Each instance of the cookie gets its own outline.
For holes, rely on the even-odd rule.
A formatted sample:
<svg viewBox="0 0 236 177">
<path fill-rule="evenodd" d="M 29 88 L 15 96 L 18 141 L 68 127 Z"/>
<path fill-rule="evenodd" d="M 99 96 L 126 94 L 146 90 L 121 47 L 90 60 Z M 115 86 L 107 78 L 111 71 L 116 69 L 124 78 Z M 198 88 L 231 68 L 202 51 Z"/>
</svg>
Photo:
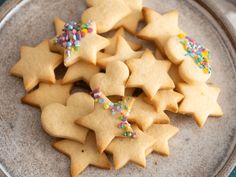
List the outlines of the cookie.
<svg viewBox="0 0 236 177">
<path fill-rule="evenodd" d="M 93 93 L 96 102 L 95 107 L 92 113 L 86 116 L 80 117 L 79 116 L 76 122 L 76 123 L 94 131 L 96 136 L 97 147 L 99 152 L 103 152 L 110 143 L 115 137 L 127 137 L 125 136 L 132 137 L 133 135 L 133 131 L 129 124 L 127 120 L 127 116 L 129 113 L 131 109 L 132 105 L 134 101 L 133 99 L 127 99 L 119 103 L 114 104 L 98 90 L 94 90 Z"/>
<path fill-rule="evenodd" d="M 130 7 L 131 11 L 131 13 L 122 19 L 115 25 L 114 29 L 121 27 L 123 27 L 128 31 L 133 34 L 135 34 L 139 23 L 143 18 L 142 9 L 142 0 L 125 0 L 124 2 Z"/>
<path fill-rule="evenodd" d="M 155 53 L 155 57 L 160 60 L 165 60 L 167 58 L 163 57 L 163 56 L 158 48 L 157 50 L 156 48 Z"/>
<path fill-rule="evenodd" d="M 67 83 L 74 83 L 74 82 L 82 80 L 86 82 L 87 83 L 89 83 L 91 78 L 100 71 L 100 68 L 97 66 L 90 63 L 88 63 L 84 61 L 78 61 L 78 62 L 70 66 L 67 71 L 62 81 L 64 84 Z"/>
<path fill-rule="evenodd" d="M 23 78 L 24 86 L 27 92 L 31 90 L 36 86 L 37 86 L 39 82 L 55 83 L 56 81 L 55 75 L 54 73 L 54 69 L 62 63 L 62 57 L 61 55 L 50 52 L 48 42 L 48 40 L 45 40 L 35 47 L 27 47 L 25 46 L 21 47 L 21 57 L 19 61 L 11 68 L 10 73 L 13 75 Z"/>
<path fill-rule="evenodd" d="M 165 46 L 165 50 L 166 54 L 171 61 L 176 64 L 180 64 L 178 69 L 179 73 L 179 74 L 184 81 L 190 84 L 196 84 L 198 83 L 205 82 L 210 78 L 211 74 L 210 55 L 211 57 L 210 51 L 197 42 L 193 39 L 186 35 L 182 33 L 179 34 L 170 38 L 167 42 Z"/>
<path fill-rule="evenodd" d="M 163 112 L 157 112 L 155 108 L 151 105 L 146 103 L 144 100 L 145 95 L 143 94 L 135 98 L 135 101 L 132 107 L 132 110 L 129 115 L 128 120 L 130 122 L 136 123 L 140 129 L 145 130 L 149 128 L 153 123 L 169 123 L 170 121 L 168 116 Z"/>
<path fill-rule="evenodd" d="M 134 58 L 139 58 L 143 53 L 143 51 L 133 51 L 127 42 L 123 37 L 119 36 L 117 42 L 117 46 L 116 51 L 114 55 L 109 57 L 99 59 L 97 62 L 99 66 L 103 66 L 101 67 L 105 68 L 109 62 L 114 61 L 123 61 L 123 62 L 127 60 L 127 59 Z"/>
<path fill-rule="evenodd" d="M 96 142 L 94 134 L 91 132 L 89 132 L 85 143 L 83 144 L 80 143 L 75 141 L 69 140 L 61 140 L 53 143 L 53 147 L 57 150 L 65 154 L 70 157 L 71 161 L 71 177 L 76 177 L 90 165 L 96 166 L 97 167 L 106 169 L 110 169 L 111 167 L 110 163 L 105 153 L 99 153 L 96 148 Z"/>
<path fill-rule="evenodd" d="M 179 130 L 178 128 L 173 126 L 169 124 L 153 124 L 150 128 L 145 131 L 146 134 L 153 137 L 155 140 L 155 144 L 150 148 L 146 151 L 146 154 L 149 154 L 154 151 L 154 152 L 158 153 L 162 155 L 168 156 L 170 153 L 169 149 L 168 140 L 174 136 L 179 132 Z"/>
<path fill-rule="evenodd" d="M 179 93 L 174 91 L 171 89 L 167 89 L 165 90 L 159 90 L 152 99 L 151 99 L 147 97 L 145 99 L 146 102 L 151 104 L 154 105 L 157 111 L 157 112 L 161 112 L 167 110 L 176 113 L 178 112 L 178 104 L 184 97 L 183 95 Z"/>
<path fill-rule="evenodd" d="M 180 83 L 177 88 L 179 92 L 183 94 L 184 98 L 179 107 L 179 113 L 183 114 L 187 114 L 193 116 L 194 119 L 199 127 L 203 127 L 209 115 L 210 116 L 214 116 L 218 117 L 223 115 L 222 109 L 221 108 L 217 102 L 217 99 L 219 95 L 220 91 L 220 89 L 216 87 L 209 85 L 205 84 L 205 83 L 201 84 L 189 85 L 184 83 Z"/>
<path fill-rule="evenodd" d="M 179 71 L 179 66 L 177 65 L 172 65 L 168 73 L 169 73 L 169 74 L 171 78 L 175 84 L 176 85 L 181 82 L 184 82 L 182 78 L 180 77 L 179 73 L 178 69 Z"/>
<path fill-rule="evenodd" d="M 159 89 L 161 89 L 174 88 L 175 86 L 168 74 L 168 70 L 170 69 L 171 65 L 170 61 L 164 60 L 158 60 L 155 58 L 150 50 L 146 49 L 144 53 L 141 58 L 137 58 L 127 60 L 126 63 L 128 66 L 131 72 L 131 74 L 127 82 L 126 86 L 129 87 L 135 87 L 142 88 L 147 96 L 151 98 L 156 94 Z"/>
<path fill-rule="evenodd" d="M 129 161 L 131 161 L 143 167 L 147 166 L 146 165 L 146 151 L 154 145 L 155 141 L 153 137 L 148 135 L 144 133 L 135 126 L 132 126 L 133 130 L 136 132 L 136 136 L 134 139 L 126 138 L 117 138 L 113 139 L 106 149 L 106 151 L 112 154 L 114 163 L 115 169 L 119 169 L 126 165 Z"/>
<path fill-rule="evenodd" d="M 129 76 L 129 72 L 128 68 L 123 62 L 119 61 L 113 61 L 108 64 L 106 68 L 106 73 L 99 73 L 93 76 L 90 81 L 90 86 L 92 90 L 99 88 L 104 95 L 109 96 L 113 95 L 124 96 L 125 88 L 125 84 Z"/>
<path fill-rule="evenodd" d="M 102 0 L 98 1 L 96 0 L 92 1 L 90 0 L 88 4 L 91 6 L 91 7 L 85 10 L 82 15 L 82 22 L 85 23 L 89 20 L 90 20 L 94 21 L 97 25 L 97 29 L 98 33 L 103 33 L 107 32 L 113 28 L 120 20 L 126 16 L 131 13 L 131 10 L 126 3 L 122 0 L 111 0 L 113 1 L 107 0 Z"/>
<path fill-rule="evenodd" d="M 103 49 L 107 46 L 109 45 L 109 41 L 105 38 L 99 35 L 97 35 L 96 30 L 96 25 L 95 23 L 90 21 L 86 23 L 82 24 L 78 24 L 74 21 L 70 21 L 64 25 L 63 32 L 62 34 L 54 38 L 50 43 L 50 45 L 55 45 L 50 47 L 54 51 L 61 51 L 63 47 L 64 55 L 64 65 L 67 67 L 75 63 L 80 60 L 83 60 L 89 62 L 93 64 L 96 64 L 97 54 L 97 52 Z"/>
<path fill-rule="evenodd" d="M 84 143 L 88 132 L 88 129 L 81 126 L 77 125 L 74 123 L 79 117 L 84 116 L 92 112 L 94 108 L 94 101 L 92 97 L 85 93 L 80 92 L 73 94 L 68 98 L 66 106 L 63 105 L 58 103 L 54 103 L 47 106 L 43 109 L 41 117 L 41 123 L 44 130 L 50 135 L 54 137 L 63 138 L 74 140 L 79 142 Z"/>
<path fill-rule="evenodd" d="M 65 23 L 63 20 L 58 17 L 55 17 L 54 20 L 54 24 L 56 35 L 57 36 L 61 35 L 62 34 Z"/>
<path fill-rule="evenodd" d="M 114 55 L 116 51 L 118 40 L 119 36 L 121 36 L 126 39 L 126 37 L 124 27 L 123 29 L 122 27 L 118 29 L 115 33 L 112 38 L 107 38 L 110 42 L 110 43 L 104 50 L 105 53 L 112 55 Z M 142 46 L 139 44 L 127 40 L 127 42 L 132 49 L 135 50 L 139 50 Z"/>
<path fill-rule="evenodd" d="M 181 29 L 178 26 L 178 17 L 179 15 L 177 11 L 175 10 L 168 12 L 162 15 L 149 8 L 146 8 L 143 10 L 144 14 L 145 20 L 147 24 L 138 34 L 139 37 L 147 40 L 151 40 L 155 42 L 157 46 L 164 55 L 164 47 L 169 38 L 180 33 L 182 33 Z"/>
<path fill-rule="evenodd" d="M 39 107 L 42 109 L 48 105 L 52 103 L 59 103 L 65 105 L 66 103 L 67 98 L 70 96 L 70 92 L 73 85 L 74 84 L 70 84 L 62 85 L 62 84 L 61 80 L 57 80 L 55 84 L 42 83 L 39 83 L 39 88 L 29 93 L 22 98 L 22 102 L 25 103 L 38 107 Z"/>
</svg>

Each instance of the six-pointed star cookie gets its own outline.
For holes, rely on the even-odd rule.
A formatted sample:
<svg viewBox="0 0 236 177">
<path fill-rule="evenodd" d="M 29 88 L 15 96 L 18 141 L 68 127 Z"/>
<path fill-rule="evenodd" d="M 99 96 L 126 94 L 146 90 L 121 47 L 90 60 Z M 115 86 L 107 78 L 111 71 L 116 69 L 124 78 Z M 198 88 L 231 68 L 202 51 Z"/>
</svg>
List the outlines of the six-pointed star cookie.
<svg viewBox="0 0 236 177">
<path fill-rule="evenodd" d="M 109 62 L 118 60 L 122 61 L 126 61 L 127 59 L 134 58 L 139 58 L 143 53 L 143 51 L 133 51 L 125 39 L 121 36 L 119 36 L 118 39 L 117 43 L 117 47 L 115 55 L 110 57 L 104 58 L 99 59 L 97 62 L 100 66 L 105 67 Z"/>
<path fill-rule="evenodd" d="M 141 58 L 137 59 L 136 58 L 127 60 L 126 62 L 128 66 L 131 71 L 131 75 L 128 80 L 126 86 L 129 87 L 137 87 L 142 88 L 148 97 L 152 98 L 157 92 L 160 89 L 174 88 L 174 84 L 169 75 L 168 76 L 168 71 L 171 66 L 170 62 L 166 60 L 156 60 L 151 51 L 147 49 Z"/>
<path fill-rule="evenodd" d="M 178 103 L 182 100 L 184 96 L 181 94 L 172 90 L 173 89 L 169 89 L 165 90 L 159 90 L 152 99 L 148 98 L 145 98 L 145 101 L 149 103 L 154 105 L 156 108 L 157 112 L 160 112 L 166 110 L 177 113 L 178 111 Z"/>
<path fill-rule="evenodd" d="M 10 73 L 16 76 L 23 77 L 24 86 L 27 92 L 28 91 L 29 91 L 35 87 L 39 82 L 43 82 L 54 83 L 56 82 L 54 71 L 54 70 L 62 61 L 62 57 L 61 55 L 50 52 L 48 42 L 48 40 L 45 40 L 35 47 L 34 48 L 25 46 L 21 47 L 21 57 L 19 61 L 12 67 Z"/>
<path fill-rule="evenodd" d="M 170 154 L 169 149 L 168 140 L 178 133 L 179 129 L 169 124 L 153 124 L 150 128 L 145 131 L 145 133 L 151 136 L 155 139 L 155 144 L 145 152 L 147 153 L 145 154 L 149 154 L 154 151 L 162 155 L 166 155 L 167 156 Z"/>
<path fill-rule="evenodd" d="M 52 103 L 56 103 L 65 104 L 68 97 L 69 97 L 70 93 L 70 91 L 73 85 L 71 84 L 62 85 L 62 84 L 61 80 L 56 80 L 58 81 L 54 84 L 42 83 L 39 84 L 39 88 L 29 93 L 25 96 L 22 98 L 22 102 L 39 107 L 42 109 L 46 106 Z"/>
<path fill-rule="evenodd" d="M 78 61 L 78 62 L 69 67 L 62 81 L 64 83 L 71 83 L 82 80 L 86 82 L 87 83 L 89 83 L 90 79 L 96 74 L 100 71 L 100 68 L 97 66 L 90 63 L 88 63 L 84 61 Z"/>
<path fill-rule="evenodd" d="M 218 88 L 210 85 L 204 84 L 206 83 L 194 85 L 189 85 L 184 83 L 180 83 L 179 85 L 178 83 L 178 91 L 184 95 L 184 98 L 179 107 L 179 113 L 192 115 L 194 118 L 196 122 L 199 127 L 203 127 L 209 115 L 210 116 L 222 116 L 223 114 L 222 110 L 217 101 L 218 95 L 219 97 L 220 89 Z"/>
<path fill-rule="evenodd" d="M 88 136 L 87 136 L 85 144 L 82 144 L 78 142 L 70 140 L 63 140 L 53 143 L 53 147 L 59 151 L 65 154 L 70 157 L 71 161 L 71 175 L 72 177 L 76 177 L 90 165 L 93 165 L 97 167 L 108 169 L 110 169 L 111 166 L 109 161 L 107 158 L 105 153 L 99 153 L 97 150 L 96 146 L 96 142 L 94 134 L 91 132 L 89 132 Z"/>
<path fill-rule="evenodd" d="M 106 149 L 106 151 L 113 154 L 113 158 L 115 169 L 119 169 L 124 166 L 124 165 L 130 161 L 134 162 L 143 167 L 147 166 L 146 165 L 146 151 L 154 145 L 155 141 L 153 137 L 148 135 L 144 133 L 135 126 L 132 127 L 136 134 L 136 138 L 117 138 L 113 139 Z"/>
<path fill-rule="evenodd" d="M 154 123 L 169 123 L 169 117 L 163 112 L 157 112 L 155 108 L 151 105 L 144 102 L 144 94 L 143 94 L 138 97 L 135 98 L 135 101 L 132 107 L 132 110 L 128 118 L 129 121 L 132 122 L 136 123 L 142 130 L 146 130 L 148 128 Z"/>
<path fill-rule="evenodd" d="M 157 13 L 153 10 L 148 8 L 145 8 L 144 11 L 144 16 L 147 23 L 147 27 L 146 25 L 138 34 L 138 36 L 144 39 L 153 40 L 161 51 L 164 53 L 164 46 L 169 38 L 180 33 L 183 33 L 178 26 L 178 16 L 179 16 L 177 11 L 171 11 L 163 15 L 161 15 Z"/>
<path fill-rule="evenodd" d="M 121 36 L 126 39 L 125 34 L 125 32 L 124 28 L 119 28 L 113 36 L 112 38 L 107 38 L 110 42 L 110 44 L 106 47 L 104 51 L 105 51 L 105 53 L 113 55 L 114 54 L 115 54 L 117 46 L 119 36 Z M 141 45 L 127 40 L 127 42 L 129 45 L 133 50 L 137 50 L 141 48 Z"/>
<path fill-rule="evenodd" d="M 120 116 L 118 115 L 112 115 L 111 111 L 109 110 L 104 109 L 103 105 L 96 103 L 95 106 L 94 111 L 90 114 L 86 116 L 82 117 L 78 117 L 80 118 L 75 122 L 79 125 L 81 125 L 94 131 L 96 136 L 97 147 L 99 152 L 103 152 L 112 140 L 116 137 L 122 137 L 122 134 L 124 130 L 118 127 L 118 125 L 120 121 L 118 117 Z M 105 98 L 104 102 L 108 103 L 108 105 L 111 104 L 110 100 L 103 96 L 103 98 Z M 131 101 L 129 106 L 127 107 L 132 107 L 133 101 Z"/>
</svg>

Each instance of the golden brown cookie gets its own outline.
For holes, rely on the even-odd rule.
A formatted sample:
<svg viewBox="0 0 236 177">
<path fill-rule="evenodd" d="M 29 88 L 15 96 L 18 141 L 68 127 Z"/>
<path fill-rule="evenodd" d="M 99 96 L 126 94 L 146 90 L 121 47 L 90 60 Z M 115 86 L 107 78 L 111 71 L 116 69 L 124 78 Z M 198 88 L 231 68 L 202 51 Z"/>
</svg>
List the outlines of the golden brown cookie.
<svg viewBox="0 0 236 177">
<path fill-rule="evenodd" d="M 65 105 L 66 103 L 67 98 L 70 96 L 70 92 L 73 85 L 71 84 L 62 85 L 62 84 L 61 80 L 56 80 L 58 81 L 54 84 L 43 83 L 39 83 L 39 88 L 29 93 L 22 98 L 22 102 L 25 103 L 35 106 L 39 107 L 42 109 L 46 106 L 52 103 L 59 103 Z"/>
<path fill-rule="evenodd" d="M 108 57 L 99 59 L 97 62 L 101 67 L 105 68 L 109 62 L 116 61 L 123 61 L 123 62 L 131 58 L 139 58 L 143 53 L 143 51 L 133 51 L 132 49 L 127 42 L 123 37 L 119 36 L 118 38 L 116 51 L 115 54 L 115 55 Z"/>
<path fill-rule="evenodd" d="M 174 84 L 169 75 L 168 76 L 168 71 L 171 66 L 170 62 L 166 60 L 156 60 L 156 58 L 155 58 L 150 50 L 146 49 L 146 50 L 141 58 L 136 58 L 127 60 L 126 63 L 128 66 L 131 72 L 131 74 L 127 82 L 126 86 L 129 87 L 135 87 L 142 88 L 147 96 L 151 98 L 156 94 L 159 89 L 161 89 L 174 88 Z"/>
<path fill-rule="evenodd" d="M 177 113 L 178 111 L 178 104 L 184 97 L 183 95 L 179 93 L 174 91 L 171 89 L 168 89 L 164 90 L 160 90 L 156 93 L 152 99 L 151 99 L 147 97 L 145 99 L 146 102 L 151 104 L 154 105 L 157 111 L 157 112 L 161 112 L 166 110 Z"/>
<path fill-rule="evenodd" d="M 36 86 L 37 86 L 39 82 L 55 83 L 56 81 L 54 70 L 62 61 L 62 57 L 61 55 L 50 52 L 48 42 L 49 41 L 45 40 L 35 47 L 34 48 L 25 46 L 21 47 L 21 57 L 19 61 L 11 68 L 10 73 L 13 75 L 23 78 L 24 84 L 26 91 L 30 91 L 31 90 Z"/>
<path fill-rule="evenodd" d="M 106 68 L 106 73 L 99 73 L 93 76 L 90 81 L 90 86 L 92 90 L 99 88 L 103 93 L 104 95 L 108 96 L 115 95 L 124 96 L 125 88 L 125 84 L 129 76 L 129 72 L 128 68 L 123 62 L 119 61 L 113 61 L 108 64 Z"/>
<path fill-rule="evenodd" d="M 209 115 L 210 116 L 216 116 L 218 117 L 223 115 L 222 109 L 221 108 L 217 102 L 217 99 L 219 95 L 220 91 L 220 89 L 216 87 L 210 85 L 204 84 L 189 85 L 184 83 L 179 83 L 177 89 L 178 87 L 178 91 L 184 95 L 184 98 L 179 107 L 179 113 L 186 114 L 193 116 L 196 122 L 199 127 L 203 127 Z"/>
<path fill-rule="evenodd" d="M 96 142 L 94 134 L 91 131 L 87 136 L 85 144 L 82 144 L 78 142 L 70 140 L 61 140 L 54 143 L 53 142 L 53 147 L 59 151 L 65 154 L 70 157 L 71 161 L 71 177 L 76 177 L 90 165 L 93 165 L 97 167 L 106 169 L 110 169 L 111 166 L 109 161 L 107 158 L 105 153 L 99 153 L 97 150 L 96 146 Z"/>
<path fill-rule="evenodd" d="M 133 130 L 136 132 L 136 136 L 134 139 L 126 138 L 117 138 L 113 139 L 106 149 L 110 154 L 112 152 L 115 169 L 119 169 L 126 165 L 129 161 L 131 161 L 143 167 L 147 166 L 146 165 L 146 154 L 145 152 L 154 145 L 155 141 L 153 137 L 148 135 L 144 133 L 135 126 L 132 126 Z"/>
<path fill-rule="evenodd" d="M 147 129 L 154 123 L 169 123 L 170 121 L 168 116 L 163 112 L 157 112 L 155 108 L 151 105 L 144 102 L 144 94 L 143 94 L 138 97 L 135 98 L 135 101 L 132 107 L 132 109 L 128 118 L 129 121 L 132 122 L 136 123 L 142 130 L 146 130 Z"/>
<path fill-rule="evenodd" d="M 169 124 L 153 124 L 150 128 L 145 131 L 146 134 L 152 136 L 155 140 L 155 144 L 150 148 L 146 151 L 146 154 L 148 154 L 154 151 L 155 152 L 159 153 L 159 154 L 168 156 L 170 154 L 169 149 L 168 140 L 177 134 L 179 130 L 178 128 L 173 126 Z"/>
<path fill-rule="evenodd" d="M 79 92 L 72 95 L 68 98 L 66 106 L 63 105 L 58 103 L 54 103 L 47 106 L 43 109 L 41 117 L 41 123 L 44 130 L 50 135 L 54 137 L 70 139 L 84 143 L 88 132 L 88 129 L 81 126 L 77 125 L 74 123 L 79 117 L 84 116 L 92 112 L 94 108 L 94 101 L 92 97 L 85 93 Z"/>
</svg>

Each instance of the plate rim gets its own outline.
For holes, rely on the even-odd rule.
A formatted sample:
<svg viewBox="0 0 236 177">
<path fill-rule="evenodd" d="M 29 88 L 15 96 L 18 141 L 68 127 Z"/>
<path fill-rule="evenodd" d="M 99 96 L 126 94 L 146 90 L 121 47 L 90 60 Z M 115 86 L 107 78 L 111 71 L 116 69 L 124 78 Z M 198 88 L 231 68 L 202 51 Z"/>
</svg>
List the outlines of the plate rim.
<svg viewBox="0 0 236 177">
<path fill-rule="evenodd" d="M 213 24 L 216 28 L 217 29 L 220 27 L 222 31 L 224 32 L 226 36 L 221 35 L 221 36 L 225 42 L 225 44 L 227 47 L 235 69 L 236 71 L 236 60 L 233 58 L 236 58 L 236 31 L 233 26 L 228 19 L 213 1 L 197 0 L 187 0 L 187 2 L 194 6 L 198 5 L 198 6 L 202 7 L 204 11 L 208 13 L 215 21 L 219 26 L 219 27 L 217 27 Z M 6 22 L 11 16 L 14 10 L 14 9 L 18 8 L 28 2 L 30 1 L 28 0 L 8 0 L 1 6 L 0 7 L 0 29 L 2 25 L 3 26 L 4 26 L 4 22 Z M 232 150 L 229 154 L 227 154 L 228 157 L 226 161 L 221 167 L 217 168 L 217 170 L 218 170 L 214 176 L 219 177 L 228 176 L 233 170 L 236 166 L 236 144 L 234 144 L 234 146 Z M 0 163 L 0 169 L 7 177 L 11 177 L 10 176 L 5 168 Z M 230 43 L 226 42 L 227 39 Z"/>
</svg>

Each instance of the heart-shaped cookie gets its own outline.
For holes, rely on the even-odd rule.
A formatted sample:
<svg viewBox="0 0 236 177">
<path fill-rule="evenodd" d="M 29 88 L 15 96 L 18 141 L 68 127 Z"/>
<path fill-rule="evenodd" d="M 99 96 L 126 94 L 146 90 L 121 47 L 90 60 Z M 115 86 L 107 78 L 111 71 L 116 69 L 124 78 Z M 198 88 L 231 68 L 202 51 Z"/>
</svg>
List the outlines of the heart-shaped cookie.
<svg viewBox="0 0 236 177">
<path fill-rule="evenodd" d="M 84 143 L 88 132 L 88 129 L 81 126 L 77 125 L 74 123 L 78 118 L 86 115 L 92 112 L 94 108 L 94 102 L 93 98 L 89 95 L 81 92 L 82 93 L 76 93 L 70 96 L 67 101 L 67 105 L 65 106 L 61 104 L 58 103 L 54 103 L 49 105 L 44 108 L 42 112 L 41 119 L 42 126 L 47 133 L 52 136 L 60 138 L 64 138 L 73 140 L 78 141 L 82 143 Z"/>
<path fill-rule="evenodd" d="M 127 66 L 121 61 L 115 61 L 108 63 L 108 64 L 106 68 L 106 73 L 99 73 L 93 76 L 90 81 L 90 86 L 92 90 L 97 89 L 95 88 L 100 88 L 101 92 L 106 96 L 116 95 L 123 96 L 124 96 L 125 89 L 125 85 L 127 80 L 129 76 L 129 70 Z"/>
</svg>

